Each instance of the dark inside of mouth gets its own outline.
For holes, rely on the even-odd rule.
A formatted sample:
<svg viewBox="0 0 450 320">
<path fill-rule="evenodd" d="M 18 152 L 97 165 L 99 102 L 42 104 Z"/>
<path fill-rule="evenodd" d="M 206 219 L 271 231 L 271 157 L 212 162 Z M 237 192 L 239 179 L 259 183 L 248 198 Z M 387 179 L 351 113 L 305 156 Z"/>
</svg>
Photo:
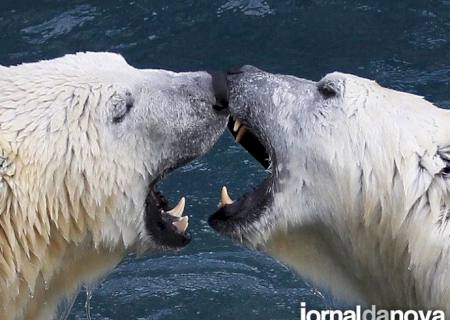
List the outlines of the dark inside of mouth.
<svg viewBox="0 0 450 320">
<path fill-rule="evenodd" d="M 150 186 L 145 205 L 145 223 L 146 229 L 154 242 L 162 247 L 179 248 L 186 246 L 191 240 L 191 236 L 187 231 L 183 233 L 179 232 L 173 224 L 174 220 L 173 216 L 165 212 L 170 210 L 168 201 L 160 192 L 156 190 L 156 182 Z"/>
<path fill-rule="evenodd" d="M 243 241 L 242 234 L 235 232 L 257 220 L 266 207 L 269 205 L 272 200 L 271 196 L 274 176 L 270 175 L 255 190 L 248 192 L 231 204 L 223 205 L 210 217 L 208 221 L 211 227 L 220 233 L 235 237 L 239 241 Z M 263 145 L 258 139 L 255 134 L 251 132 L 251 129 L 246 129 L 245 133 L 241 138 L 239 143 L 259 162 L 260 162 L 266 170 L 270 165 L 270 159 L 268 153 Z M 235 123 L 234 119 L 229 119 L 228 127 L 233 136 L 236 137 L 238 133 L 233 130 Z"/>
<path fill-rule="evenodd" d="M 265 181 L 254 190 L 245 194 L 231 204 L 220 207 L 209 219 L 208 222 L 211 227 L 220 233 L 227 234 L 234 237 L 236 230 L 257 220 L 266 206 L 268 206 L 271 200 L 271 193 L 273 181 L 271 176 L 263 180 Z M 236 239 L 242 241 L 242 239 Z"/>
<path fill-rule="evenodd" d="M 269 156 L 267 152 L 265 147 L 261 144 L 257 137 L 249 129 L 241 139 L 239 143 L 245 149 L 266 169 L 269 168 L 270 164 Z M 235 123 L 235 121 L 231 116 L 228 123 L 229 130 L 236 139 L 237 132 L 233 132 L 233 128 Z"/>
</svg>

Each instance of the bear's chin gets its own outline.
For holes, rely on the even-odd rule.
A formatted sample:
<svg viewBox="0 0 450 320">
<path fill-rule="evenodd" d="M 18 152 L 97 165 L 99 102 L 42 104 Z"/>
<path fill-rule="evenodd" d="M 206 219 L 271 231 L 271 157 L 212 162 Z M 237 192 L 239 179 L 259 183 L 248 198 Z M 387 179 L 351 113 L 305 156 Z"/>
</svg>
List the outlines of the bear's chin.
<svg viewBox="0 0 450 320">
<path fill-rule="evenodd" d="M 226 187 L 223 187 L 221 197 L 219 208 L 208 220 L 209 225 L 216 231 L 221 234 L 229 237 L 250 247 L 254 247 L 253 231 L 255 224 L 261 219 L 261 215 L 270 207 L 273 201 L 273 192 L 276 178 L 270 169 L 275 161 L 273 157 L 262 141 L 253 131 L 247 121 L 244 126 L 243 121 L 235 120 L 230 117 L 228 128 L 238 143 L 258 161 L 270 174 L 261 184 L 252 191 L 246 193 L 238 199 L 233 201 L 229 196 Z M 245 135 L 240 136 L 240 131 L 245 128 Z"/>
</svg>

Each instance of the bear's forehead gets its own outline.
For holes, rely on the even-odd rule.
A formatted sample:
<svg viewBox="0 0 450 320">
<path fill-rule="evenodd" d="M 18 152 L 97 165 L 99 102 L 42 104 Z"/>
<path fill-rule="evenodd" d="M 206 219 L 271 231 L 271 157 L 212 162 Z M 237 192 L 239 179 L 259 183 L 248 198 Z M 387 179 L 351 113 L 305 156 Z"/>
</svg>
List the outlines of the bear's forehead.
<svg viewBox="0 0 450 320">
<path fill-rule="evenodd" d="M 79 63 L 83 65 L 90 65 L 94 64 L 98 68 L 112 68 L 118 66 L 129 66 L 125 60 L 120 54 L 105 52 L 86 52 L 82 53 L 78 53 L 71 55 L 67 55 L 55 60 L 58 62 L 70 64 L 74 63 L 75 64 Z"/>
<path fill-rule="evenodd" d="M 49 63 L 53 65 L 57 64 L 58 65 L 77 66 L 80 68 L 84 66 L 88 66 L 98 68 L 106 68 L 104 67 L 112 68 L 118 66 L 128 66 L 128 65 L 124 58 L 119 54 L 107 52 L 80 52 L 82 53 L 70 54 L 53 60 L 43 61 L 43 63 Z"/>
<path fill-rule="evenodd" d="M 320 82 L 331 82 L 336 84 L 337 85 L 347 86 L 356 85 L 370 86 L 375 85 L 379 85 L 373 80 L 372 80 L 364 78 L 351 74 L 344 73 L 338 72 L 334 72 L 328 74 L 321 79 Z"/>
<path fill-rule="evenodd" d="M 63 74 L 67 76 L 74 75 L 89 74 L 95 74 L 99 72 L 125 71 L 136 70 L 129 65 L 121 55 L 113 53 L 101 52 L 84 52 L 86 53 L 81 53 L 66 55 L 62 57 L 51 60 L 47 60 L 36 62 L 23 64 L 6 68 L 15 74 L 19 74 L 23 72 L 28 74 L 34 70 L 37 72 L 44 72 L 44 74 Z"/>
<path fill-rule="evenodd" d="M 30 63 L 26 63 L 1 69 L 0 78 L 0 83 L 3 79 L 6 83 L 22 83 L 29 82 L 31 87 L 35 90 L 46 83 L 51 82 L 53 86 L 71 83 L 75 85 L 91 84 L 100 85 L 110 85 L 114 84 L 128 86 L 132 84 L 134 80 L 139 81 L 141 78 L 140 70 L 136 69 L 129 65 L 121 55 L 113 53 L 99 52 L 87 52 L 68 55 L 56 59 Z"/>
</svg>

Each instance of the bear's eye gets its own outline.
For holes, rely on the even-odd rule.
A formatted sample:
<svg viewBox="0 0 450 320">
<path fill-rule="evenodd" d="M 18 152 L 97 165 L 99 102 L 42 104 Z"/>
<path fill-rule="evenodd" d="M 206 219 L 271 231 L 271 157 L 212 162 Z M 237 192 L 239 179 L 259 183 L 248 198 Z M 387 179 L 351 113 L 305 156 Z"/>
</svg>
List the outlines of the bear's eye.
<svg viewBox="0 0 450 320">
<path fill-rule="evenodd" d="M 337 89 L 330 83 L 319 83 L 318 88 L 318 90 L 323 97 L 327 99 L 327 98 L 331 98 L 336 96 L 337 94 Z"/>
<path fill-rule="evenodd" d="M 127 92 L 124 99 L 118 99 L 114 102 L 112 122 L 116 124 L 122 122 L 127 114 L 128 114 L 133 107 L 134 105 L 134 100 L 131 95 L 131 93 Z"/>
</svg>

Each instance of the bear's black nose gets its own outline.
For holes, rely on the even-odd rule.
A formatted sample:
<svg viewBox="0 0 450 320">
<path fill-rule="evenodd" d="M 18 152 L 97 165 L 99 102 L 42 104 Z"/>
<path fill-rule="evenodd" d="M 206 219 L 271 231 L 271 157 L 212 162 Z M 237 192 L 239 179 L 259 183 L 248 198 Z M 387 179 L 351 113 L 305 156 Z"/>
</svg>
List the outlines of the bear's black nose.
<svg viewBox="0 0 450 320">
<path fill-rule="evenodd" d="M 208 72 L 211 74 L 212 80 L 212 84 L 213 90 L 215 97 L 216 102 L 213 106 L 214 110 L 219 111 L 221 111 L 228 108 L 228 91 L 227 80 L 226 75 L 222 72 Z"/>
</svg>

